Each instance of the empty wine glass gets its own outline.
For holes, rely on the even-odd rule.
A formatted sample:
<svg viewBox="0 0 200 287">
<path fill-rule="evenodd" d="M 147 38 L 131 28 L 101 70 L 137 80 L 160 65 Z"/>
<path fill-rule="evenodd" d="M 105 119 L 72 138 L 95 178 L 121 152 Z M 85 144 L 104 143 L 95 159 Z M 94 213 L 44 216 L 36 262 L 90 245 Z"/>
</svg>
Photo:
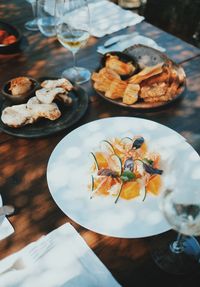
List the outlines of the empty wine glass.
<svg viewBox="0 0 200 287">
<path fill-rule="evenodd" d="M 153 249 L 152 254 L 154 260 L 161 269 L 170 273 L 177 274 L 183 274 L 190 273 L 199 269 L 200 251 L 200 247 L 199 243 L 195 237 L 200 235 L 200 162 L 198 154 L 194 153 L 196 160 L 192 161 L 189 157 L 185 158 L 181 154 L 176 161 L 176 167 L 173 167 L 179 169 L 175 176 L 168 177 L 170 187 L 165 189 L 162 193 L 160 199 L 160 206 L 164 216 L 172 228 L 173 229 L 178 232 L 177 238 L 172 242 L 160 246 Z"/>
<path fill-rule="evenodd" d="M 31 20 L 25 23 L 25 28 L 28 30 L 34 31 L 38 31 L 39 30 L 38 27 L 36 14 L 37 10 L 37 0 L 25 0 L 31 4 L 33 13 L 33 20 Z"/>
<path fill-rule="evenodd" d="M 56 0 L 56 9 L 57 25 L 56 27 L 58 40 L 63 46 L 71 51 L 73 55 L 74 65 L 73 67 L 66 70 L 62 73 L 62 76 L 68 79 L 77 83 L 83 83 L 89 80 L 91 75 L 90 71 L 84 68 L 76 66 L 76 54 L 79 50 L 81 48 L 86 44 L 88 40 L 90 35 L 89 30 L 90 21 L 88 5 L 86 0 Z"/>
<path fill-rule="evenodd" d="M 55 4 L 56 0 L 37 0 L 37 12 L 38 26 L 41 33 L 47 37 L 57 36 L 56 35 L 56 27 L 55 8 Z"/>
</svg>

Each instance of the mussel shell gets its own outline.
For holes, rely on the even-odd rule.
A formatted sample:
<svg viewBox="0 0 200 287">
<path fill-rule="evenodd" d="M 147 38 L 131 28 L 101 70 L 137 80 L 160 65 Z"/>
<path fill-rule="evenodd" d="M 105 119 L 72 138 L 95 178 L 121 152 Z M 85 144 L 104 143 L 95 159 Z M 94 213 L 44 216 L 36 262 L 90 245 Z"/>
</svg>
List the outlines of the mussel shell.
<svg viewBox="0 0 200 287">
<path fill-rule="evenodd" d="M 111 51 L 113 52 L 109 52 L 105 54 L 104 54 L 101 60 L 101 66 L 104 67 L 106 63 L 106 60 L 109 54 L 110 55 L 116 56 L 120 59 L 119 60 L 125 63 L 129 63 L 131 62 L 135 68 L 135 70 L 131 73 L 126 75 L 122 75 L 120 76 L 122 80 L 126 80 L 127 79 L 133 75 L 139 72 L 139 66 L 136 59 L 132 56 L 130 56 L 122 52 L 116 51 Z"/>
</svg>

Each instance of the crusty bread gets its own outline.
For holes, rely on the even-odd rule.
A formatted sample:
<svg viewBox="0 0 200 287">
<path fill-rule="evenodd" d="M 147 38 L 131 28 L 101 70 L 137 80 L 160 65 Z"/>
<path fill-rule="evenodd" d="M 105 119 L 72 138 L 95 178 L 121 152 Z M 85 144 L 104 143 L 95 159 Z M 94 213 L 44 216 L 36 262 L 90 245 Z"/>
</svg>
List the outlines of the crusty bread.
<svg viewBox="0 0 200 287">
<path fill-rule="evenodd" d="M 58 88 L 62 88 L 66 91 L 68 91 L 72 90 L 73 86 L 67 79 L 63 78 L 55 80 L 46 80 L 41 83 L 41 87 L 48 89 L 54 89 L 60 87 Z"/>
<path fill-rule="evenodd" d="M 32 82 L 29 78 L 25 77 L 18 77 L 16 78 L 12 80 L 11 80 L 9 89 L 11 92 L 13 96 L 17 96 L 25 94 L 29 91 L 31 90 Z"/>
</svg>

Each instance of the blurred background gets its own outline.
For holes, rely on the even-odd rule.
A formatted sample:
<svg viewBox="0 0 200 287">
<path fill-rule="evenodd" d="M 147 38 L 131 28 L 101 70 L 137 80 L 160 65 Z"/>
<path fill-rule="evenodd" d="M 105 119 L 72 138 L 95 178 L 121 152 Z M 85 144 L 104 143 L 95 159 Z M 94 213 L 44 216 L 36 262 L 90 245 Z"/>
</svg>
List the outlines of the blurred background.
<svg viewBox="0 0 200 287">
<path fill-rule="evenodd" d="M 126 9 L 130 9 L 145 17 L 146 21 L 158 27 L 163 30 L 172 34 L 200 48 L 200 0 L 112 0 L 121 6 Z"/>
</svg>

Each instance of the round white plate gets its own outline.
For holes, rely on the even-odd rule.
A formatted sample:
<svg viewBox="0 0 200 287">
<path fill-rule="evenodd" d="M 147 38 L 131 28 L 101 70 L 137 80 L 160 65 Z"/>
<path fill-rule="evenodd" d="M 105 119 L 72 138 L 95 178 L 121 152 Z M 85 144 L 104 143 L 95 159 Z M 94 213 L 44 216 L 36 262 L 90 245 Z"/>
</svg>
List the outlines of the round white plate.
<svg viewBox="0 0 200 287">
<path fill-rule="evenodd" d="M 167 127 L 152 121 L 133 117 L 115 117 L 113 118 L 101 119 L 84 125 L 74 130 L 60 141 L 52 153 L 48 163 L 47 172 L 47 179 L 49 188 L 53 198 L 62 211 L 73 220 L 86 228 L 98 233 L 109 236 L 124 238 L 137 238 L 155 235 L 166 231 L 170 229 L 159 208 L 159 196 L 155 196 L 148 194 L 145 200 L 135 199 L 127 201 L 120 198 L 116 205 L 114 202 L 115 198 L 101 197 L 95 197 L 91 200 L 87 185 L 90 177 L 89 171 L 90 159 L 89 153 L 93 150 L 98 148 L 99 144 L 102 140 L 117 137 L 140 135 L 144 137 L 150 150 L 160 153 L 162 161 L 160 166 L 164 171 L 162 176 L 164 180 L 164 188 L 172 181 L 170 177 L 177 178 L 183 174 L 182 165 L 182 159 L 187 160 L 187 165 L 190 169 L 194 166 L 194 162 L 197 162 L 199 168 L 199 157 L 195 150 L 191 147 L 181 135 Z M 183 176 L 183 180 L 188 180 L 188 175 L 187 178 Z"/>
</svg>

